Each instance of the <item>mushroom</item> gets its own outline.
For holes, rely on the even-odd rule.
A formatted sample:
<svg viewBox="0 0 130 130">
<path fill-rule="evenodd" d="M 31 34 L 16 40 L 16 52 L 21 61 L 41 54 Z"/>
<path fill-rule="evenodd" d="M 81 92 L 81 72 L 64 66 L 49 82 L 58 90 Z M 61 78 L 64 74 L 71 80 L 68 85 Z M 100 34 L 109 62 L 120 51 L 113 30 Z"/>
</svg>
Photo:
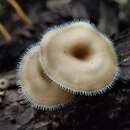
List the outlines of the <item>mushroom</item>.
<svg viewBox="0 0 130 130">
<path fill-rule="evenodd" d="M 84 21 L 77 21 L 58 27 L 56 27 L 45 34 L 40 42 L 40 62 L 44 70 L 46 75 L 55 82 L 62 88 L 71 92 L 74 94 L 89 95 L 94 95 L 99 94 L 104 92 L 113 85 L 113 84 L 116 78 L 117 79 L 119 72 L 117 57 L 113 44 L 108 38 L 95 29 L 96 28 L 89 23 Z"/>
<path fill-rule="evenodd" d="M 4 78 L 0 78 L 0 90 L 2 90 L 2 91 L 7 89 L 9 84 L 8 80 Z"/>
<path fill-rule="evenodd" d="M 43 110 L 53 110 L 57 108 L 59 108 L 66 104 L 72 100 L 74 96 L 58 87 L 57 86 L 57 85 L 44 74 L 44 71 L 41 66 L 39 60 L 39 49 L 40 49 L 39 45 L 37 45 L 28 50 L 27 53 L 23 56 L 18 68 L 18 76 L 19 80 L 18 83 L 22 89 L 23 93 L 25 96 L 28 102 L 30 103 L 36 108 Z"/>
<path fill-rule="evenodd" d="M 1 78 L 0 79 L 0 103 L 2 103 L 2 98 L 5 94 L 6 90 L 8 87 L 9 83 L 7 79 Z"/>
</svg>

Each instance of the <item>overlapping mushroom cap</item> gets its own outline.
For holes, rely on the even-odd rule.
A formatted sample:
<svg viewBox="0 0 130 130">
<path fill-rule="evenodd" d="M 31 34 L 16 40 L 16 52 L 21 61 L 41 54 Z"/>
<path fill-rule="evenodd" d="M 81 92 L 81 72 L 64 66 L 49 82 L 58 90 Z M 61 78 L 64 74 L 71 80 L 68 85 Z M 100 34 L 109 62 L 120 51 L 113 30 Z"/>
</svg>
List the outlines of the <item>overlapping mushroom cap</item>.
<svg viewBox="0 0 130 130">
<path fill-rule="evenodd" d="M 58 84 L 64 89 L 72 91 L 73 93 L 90 94 L 94 94 L 99 93 L 104 91 L 111 86 L 113 82 L 117 77 L 118 73 L 117 60 L 116 54 L 112 44 L 110 40 L 97 31 L 93 26 L 86 22 L 72 22 L 74 23 L 67 24 L 63 26 L 55 28 L 45 34 L 40 43 L 41 46 L 40 51 L 40 60 L 41 64 L 44 69 L 47 76 Z"/>
<path fill-rule="evenodd" d="M 44 73 L 44 71 L 41 66 L 39 60 L 39 46 L 37 45 L 30 49 L 29 50 L 22 59 L 20 63 L 20 65 L 18 69 L 19 82 L 22 89 L 29 102 L 32 103 L 33 106 L 40 109 L 47 109 L 52 110 L 61 106 L 67 103 L 72 100 L 73 96 L 67 92 L 66 92 L 59 88 L 57 86 L 54 82 L 49 79 L 48 78 Z"/>
</svg>

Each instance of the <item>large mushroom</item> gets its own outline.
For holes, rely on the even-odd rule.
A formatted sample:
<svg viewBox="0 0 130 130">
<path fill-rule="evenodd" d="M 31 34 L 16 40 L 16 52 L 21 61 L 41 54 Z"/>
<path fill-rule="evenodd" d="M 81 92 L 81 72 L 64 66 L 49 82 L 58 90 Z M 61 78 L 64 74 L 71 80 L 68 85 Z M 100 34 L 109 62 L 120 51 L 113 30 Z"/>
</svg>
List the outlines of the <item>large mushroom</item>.
<svg viewBox="0 0 130 130">
<path fill-rule="evenodd" d="M 53 110 L 60 107 L 69 102 L 73 99 L 73 96 L 69 93 L 57 87 L 57 85 L 44 74 L 44 71 L 41 66 L 39 62 L 39 49 L 40 49 L 39 45 L 37 45 L 28 50 L 27 52 L 23 57 L 19 65 L 18 70 L 19 84 L 22 89 L 23 93 L 28 101 L 35 107 L 42 110 Z"/>
<path fill-rule="evenodd" d="M 111 41 L 105 36 L 103 35 L 94 28 L 90 23 L 82 21 L 77 21 L 79 22 L 73 22 L 59 27 L 55 27 L 55 28 L 47 32 L 43 37 L 40 43 L 40 61 L 43 68 L 47 76 L 59 85 L 59 87 L 63 88 L 75 94 L 93 95 L 104 92 L 106 89 L 111 87 L 113 83 L 117 78 L 119 70 L 118 65 L 116 53 L 113 46 Z"/>
</svg>

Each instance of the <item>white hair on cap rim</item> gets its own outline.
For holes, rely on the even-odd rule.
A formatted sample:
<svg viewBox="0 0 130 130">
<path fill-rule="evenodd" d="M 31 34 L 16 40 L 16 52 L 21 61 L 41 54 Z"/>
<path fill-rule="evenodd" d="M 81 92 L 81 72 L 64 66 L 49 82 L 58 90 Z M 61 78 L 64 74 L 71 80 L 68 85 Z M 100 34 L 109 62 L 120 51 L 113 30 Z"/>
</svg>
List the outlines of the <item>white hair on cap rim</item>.
<svg viewBox="0 0 130 130">
<path fill-rule="evenodd" d="M 46 75 L 55 82 L 59 85 L 59 87 L 63 88 L 75 94 L 88 95 L 94 95 L 99 94 L 104 92 L 109 88 L 111 88 L 115 80 L 118 76 L 119 72 L 117 57 L 117 56 L 111 41 L 105 36 L 98 32 L 95 27 L 93 27 L 90 23 L 82 21 L 76 21 L 78 22 L 73 22 L 59 27 L 55 27 L 55 28 L 47 32 L 43 37 L 40 43 L 40 61 Z"/>
<path fill-rule="evenodd" d="M 39 49 L 40 49 L 39 45 L 36 45 L 27 51 L 27 52 L 23 57 L 18 68 L 18 73 L 19 81 L 18 83 L 22 89 L 24 95 L 28 102 L 32 104 L 35 108 L 43 110 L 54 110 L 60 108 L 66 104 L 71 101 L 74 96 L 67 92 L 57 87 L 57 85 L 44 74 L 44 71 L 41 66 L 39 60 Z"/>
</svg>

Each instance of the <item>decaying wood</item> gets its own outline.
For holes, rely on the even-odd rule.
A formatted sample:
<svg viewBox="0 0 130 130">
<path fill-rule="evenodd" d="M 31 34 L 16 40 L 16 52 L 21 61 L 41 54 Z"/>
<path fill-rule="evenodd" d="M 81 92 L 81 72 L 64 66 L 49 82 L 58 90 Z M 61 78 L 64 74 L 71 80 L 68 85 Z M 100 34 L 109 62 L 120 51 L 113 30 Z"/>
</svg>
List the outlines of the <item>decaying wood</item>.
<svg viewBox="0 0 130 130">
<path fill-rule="evenodd" d="M 122 33 L 116 36 L 114 40 L 115 46 L 115 47 L 117 51 L 119 62 L 119 66 L 121 70 L 120 78 L 124 80 L 129 81 L 130 79 L 130 31 L 128 30 L 127 30 Z"/>
<path fill-rule="evenodd" d="M 0 80 L 3 79 L 7 80 L 8 84 L 7 88 L 10 88 L 16 86 L 16 72 L 17 71 L 13 70 L 11 71 L 10 71 L 6 73 L 0 75 Z"/>
</svg>

